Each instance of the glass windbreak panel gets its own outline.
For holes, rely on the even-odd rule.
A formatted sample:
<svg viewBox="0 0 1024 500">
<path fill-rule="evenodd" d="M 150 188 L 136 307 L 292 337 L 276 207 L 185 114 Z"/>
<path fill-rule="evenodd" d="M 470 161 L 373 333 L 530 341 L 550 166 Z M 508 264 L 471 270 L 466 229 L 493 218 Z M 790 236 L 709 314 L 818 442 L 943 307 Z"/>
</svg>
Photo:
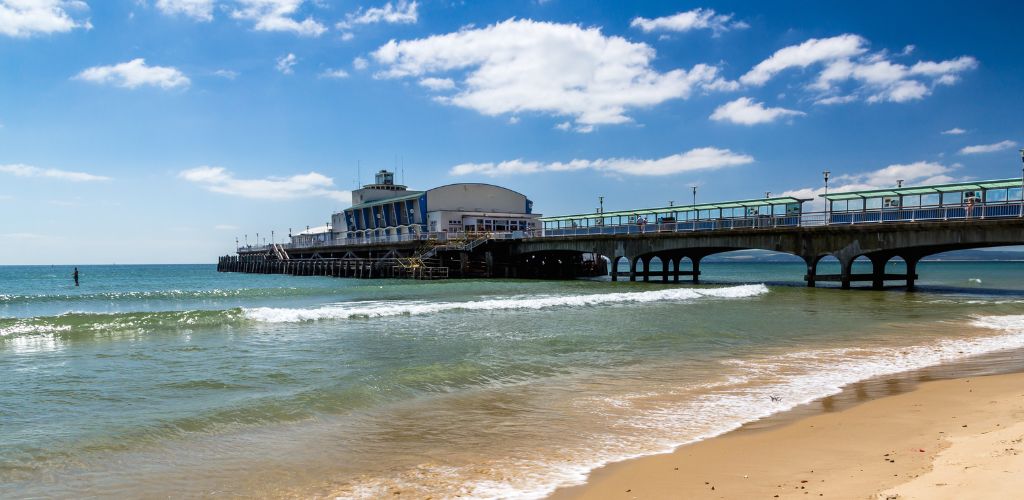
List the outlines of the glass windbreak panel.
<svg viewBox="0 0 1024 500">
<path fill-rule="evenodd" d="M 939 204 L 939 194 L 933 194 L 921 195 L 921 206 L 935 206 Z"/>
<path fill-rule="evenodd" d="M 801 212 L 801 204 L 798 203 L 786 204 L 786 214 L 789 216 L 798 216 Z"/>
<path fill-rule="evenodd" d="M 698 215 L 699 219 L 706 219 L 710 218 L 710 210 L 699 210 L 699 214 Z"/>
<path fill-rule="evenodd" d="M 879 197 L 872 197 L 874 198 L 869 198 L 865 200 L 867 209 L 878 209 L 882 208 L 882 203 L 883 199 Z"/>
<path fill-rule="evenodd" d="M 1009 200 L 1021 200 L 1021 188 L 1017 187 L 1008 189 L 1007 198 Z"/>
<path fill-rule="evenodd" d="M 864 199 L 852 199 L 848 201 L 848 210 L 853 211 L 859 211 L 864 209 Z"/>
<path fill-rule="evenodd" d="M 848 201 L 846 200 L 831 201 L 832 206 L 831 211 L 846 211 L 848 208 Z"/>
<path fill-rule="evenodd" d="M 902 206 L 907 207 L 915 207 L 920 206 L 921 202 L 921 195 L 908 195 L 902 197 Z"/>
<path fill-rule="evenodd" d="M 1007 189 L 991 189 L 986 191 L 985 192 L 985 203 L 994 203 L 1003 202 L 1007 200 Z"/>
<path fill-rule="evenodd" d="M 782 216 L 782 215 L 786 215 L 787 209 L 786 205 L 773 205 L 772 207 L 772 211 L 773 215 Z"/>
<path fill-rule="evenodd" d="M 897 196 L 882 197 L 882 208 L 900 208 L 900 198 Z"/>
<path fill-rule="evenodd" d="M 963 192 L 963 198 L 964 204 L 973 200 L 976 203 L 981 201 L 981 191 L 967 191 Z"/>
<path fill-rule="evenodd" d="M 948 192 L 942 194 L 942 205 L 961 205 L 963 192 Z"/>
</svg>

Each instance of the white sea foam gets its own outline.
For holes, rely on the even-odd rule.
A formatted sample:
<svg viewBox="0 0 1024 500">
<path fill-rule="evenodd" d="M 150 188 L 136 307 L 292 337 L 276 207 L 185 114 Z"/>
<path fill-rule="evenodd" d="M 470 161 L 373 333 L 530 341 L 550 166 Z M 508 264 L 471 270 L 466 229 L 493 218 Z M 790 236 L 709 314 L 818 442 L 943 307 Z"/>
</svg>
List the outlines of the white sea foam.
<svg viewBox="0 0 1024 500">
<path fill-rule="evenodd" d="M 38 333 L 54 333 L 71 330 L 71 326 L 67 325 L 38 325 L 19 323 L 5 327 L 0 327 L 0 337 L 11 335 L 18 335 Z"/>
<path fill-rule="evenodd" d="M 274 323 L 297 322 L 333 319 L 368 318 L 409 315 L 422 315 L 453 311 L 532 310 L 559 307 L 592 306 L 625 303 L 639 303 L 694 300 L 704 298 L 747 298 L 768 293 L 768 288 L 762 284 L 715 288 L 672 288 L 653 291 L 574 295 L 520 296 L 461 302 L 397 301 L 371 301 L 343 303 L 307 309 L 273 308 L 264 307 L 243 309 L 244 316 L 255 321 Z"/>
<path fill-rule="evenodd" d="M 1004 350 L 1024 348 L 1024 316 L 978 316 L 971 322 L 974 326 L 995 330 L 997 334 L 955 339 L 939 339 L 913 346 L 815 349 L 759 358 L 723 361 L 723 380 L 700 387 L 689 397 L 652 404 L 650 391 L 604 399 L 604 408 L 592 410 L 617 420 L 613 427 L 631 429 L 625 432 L 603 433 L 593 436 L 586 448 L 571 450 L 570 456 L 489 464 L 489 468 L 501 470 L 500 479 L 476 478 L 481 465 L 470 467 L 427 467 L 416 470 L 416 476 L 447 476 L 462 498 L 544 498 L 558 487 L 584 483 L 591 471 L 609 463 L 650 455 L 670 452 L 679 446 L 723 434 L 743 425 L 840 392 L 843 387 L 868 379 L 910 371 Z M 361 485 L 350 496 L 368 498 L 389 490 L 386 485 L 415 484 L 417 477 L 403 477 Z M 601 403 L 593 398 L 587 398 L 586 404 Z M 772 395 L 782 399 L 773 402 Z"/>
</svg>

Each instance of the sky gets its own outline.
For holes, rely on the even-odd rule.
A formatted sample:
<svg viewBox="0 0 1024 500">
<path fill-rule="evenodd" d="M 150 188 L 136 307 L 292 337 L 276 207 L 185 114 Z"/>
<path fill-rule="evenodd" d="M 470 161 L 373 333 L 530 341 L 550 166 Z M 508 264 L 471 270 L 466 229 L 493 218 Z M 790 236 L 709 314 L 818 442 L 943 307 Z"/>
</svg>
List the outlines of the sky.
<svg viewBox="0 0 1024 500">
<path fill-rule="evenodd" d="M 533 200 L 535 212 L 551 215 L 594 211 L 602 195 L 606 211 L 691 203 L 693 185 L 700 203 L 789 194 L 812 198 L 823 190 L 822 170 L 831 170 L 830 191 L 963 180 L 1020 177 L 1024 135 L 1024 41 L 1018 31 L 1024 8 L 1021 2 L 649 2 L 538 0 L 479 2 L 444 1 L 212 0 L 0 0 L 0 264 L 210 263 L 234 250 L 235 240 L 283 239 L 289 231 L 327 223 L 331 213 L 350 205 L 349 191 L 384 167 L 415 190 L 456 182 L 488 182 L 520 191 Z"/>
</svg>

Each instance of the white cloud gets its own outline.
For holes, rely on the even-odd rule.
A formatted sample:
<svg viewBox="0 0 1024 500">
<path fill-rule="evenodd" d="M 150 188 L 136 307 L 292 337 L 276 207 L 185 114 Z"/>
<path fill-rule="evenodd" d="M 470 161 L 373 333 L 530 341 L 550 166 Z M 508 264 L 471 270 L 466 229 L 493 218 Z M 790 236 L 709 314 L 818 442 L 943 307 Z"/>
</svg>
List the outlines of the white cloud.
<svg viewBox="0 0 1024 500">
<path fill-rule="evenodd" d="M 354 39 L 354 34 L 350 32 L 344 32 L 340 37 L 342 41 L 349 41 L 353 39 Z"/>
<path fill-rule="evenodd" d="M 455 85 L 454 81 L 449 78 L 438 78 L 430 77 L 419 80 L 419 85 L 435 91 L 448 90 L 453 89 Z"/>
<path fill-rule="evenodd" d="M 319 74 L 320 78 L 340 79 L 349 78 L 349 73 L 342 69 L 328 69 Z"/>
<path fill-rule="evenodd" d="M 961 135 L 966 133 L 966 130 L 956 127 L 949 129 L 941 132 L 941 134 L 946 135 Z"/>
<path fill-rule="evenodd" d="M 137 58 L 130 61 L 114 65 L 91 67 L 76 75 L 76 79 L 98 84 L 110 84 L 120 87 L 132 89 L 142 86 L 154 86 L 166 89 L 190 86 L 190 79 L 176 68 L 159 66 L 148 66 L 143 58 Z"/>
<path fill-rule="evenodd" d="M 368 67 L 369 63 L 365 58 L 361 57 L 355 57 L 353 60 L 353 65 L 354 69 L 359 70 L 364 70 Z"/>
<path fill-rule="evenodd" d="M 960 74 L 977 67 L 977 60 L 969 56 L 943 61 L 920 61 L 910 66 L 892 62 L 887 51 L 868 53 L 867 40 L 857 35 L 846 34 L 824 39 L 811 39 L 799 44 L 780 49 L 739 78 L 742 83 L 757 86 L 763 85 L 777 74 L 789 68 L 804 68 L 820 64 L 824 66 L 814 81 L 808 85 L 809 89 L 818 93 L 816 104 L 839 104 L 862 99 L 870 103 L 887 102 L 901 103 L 921 99 L 931 94 L 933 87 L 940 85 L 951 85 L 959 81 Z M 908 56 L 913 49 L 905 48 L 898 56 Z M 853 89 L 843 89 L 844 84 Z"/>
<path fill-rule="evenodd" d="M 107 177 L 80 172 L 69 171 L 49 168 L 43 168 L 21 164 L 8 164 L 6 165 L 0 165 L 0 173 L 10 174 L 19 177 L 37 177 L 76 182 L 102 181 L 111 180 Z"/>
<path fill-rule="evenodd" d="M 743 84 L 759 86 L 764 84 L 775 75 L 784 70 L 795 67 L 804 68 L 816 63 L 841 59 L 863 54 L 867 50 L 863 45 L 867 43 L 861 36 L 850 34 L 846 34 L 824 39 L 810 39 L 798 45 L 791 46 L 780 49 L 767 59 L 761 62 L 739 79 Z"/>
<path fill-rule="evenodd" d="M 948 175 L 961 165 L 956 164 L 948 166 L 933 162 L 919 161 L 908 164 L 893 164 L 877 170 L 854 174 L 840 175 L 832 178 L 829 187 L 829 193 L 835 193 L 896 187 L 898 180 L 904 180 L 904 186 L 946 183 L 953 182 L 955 178 Z M 818 197 L 824 193 L 824 186 L 813 188 L 806 188 L 784 191 L 780 196 L 791 196 L 804 199 L 811 199 L 811 211 L 823 211 L 825 207 L 825 201 Z"/>
<path fill-rule="evenodd" d="M 740 21 L 732 21 L 733 14 L 718 14 L 712 9 L 704 9 L 698 8 L 693 10 L 682 12 L 669 16 L 660 17 L 652 19 L 637 17 L 630 22 L 631 27 L 638 28 L 645 32 L 660 31 L 685 32 L 697 29 L 712 29 L 715 35 L 734 29 L 744 29 L 750 27 L 747 23 Z"/>
<path fill-rule="evenodd" d="M 293 67 L 297 64 L 298 60 L 296 56 L 292 53 L 290 53 L 277 59 L 276 65 L 276 69 L 280 72 L 284 74 L 293 74 Z"/>
<path fill-rule="evenodd" d="M 441 73 L 464 72 L 459 94 L 437 99 L 441 102 L 474 110 L 488 116 L 533 112 L 572 117 L 580 128 L 629 122 L 627 110 L 654 106 L 670 99 L 686 99 L 695 91 L 728 90 L 736 85 L 720 78 L 717 67 L 699 64 L 688 71 L 679 68 L 662 74 L 649 66 L 655 56 L 654 48 L 642 43 L 633 43 L 619 36 L 604 36 L 598 28 L 583 28 L 577 25 L 511 19 L 490 26 L 399 42 L 392 40 L 375 51 L 372 56 L 387 68 L 376 76 L 386 78 L 419 77 Z"/>
<path fill-rule="evenodd" d="M 586 169 L 611 173 L 645 176 L 660 176 L 700 170 L 710 170 L 753 163 L 754 159 L 750 155 L 739 154 L 727 149 L 704 147 L 657 159 L 617 158 L 587 160 L 575 159 L 568 162 L 559 162 L 545 163 L 520 159 L 505 161 L 498 163 L 466 163 L 451 167 L 450 174 L 458 176 L 476 174 L 492 177 L 509 175 L 582 170 Z"/>
<path fill-rule="evenodd" d="M 773 122 L 781 118 L 806 115 L 806 113 L 779 107 L 773 108 L 766 108 L 763 103 L 757 102 L 748 97 L 742 97 L 720 106 L 710 115 L 710 119 L 717 121 L 728 121 L 736 124 L 751 125 Z"/>
<path fill-rule="evenodd" d="M 368 8 L 364 11 L 361 9 L 346 15 L 346 20 L 337 23 L 336 28 L 346 30 L 356 25 L 361 25 L 381 23 L 396 24 L 415 24 L 418 20 L 418 2 L 414 1 L 399 0 L 395 5 L 388 1 L 383 7 Z"/>
<path fill-rule="evenodd" d="M 220 69 L 214 72 L 214 75 L 230 80 L 236 79 L 239 74 L 238 72 L 232 70 Z"/>
<path fill-rule="evenodd" d="M 255 21 L 254 29 L 258 31 L 279 32 L 290 32 L 303 36 L 318 37 L 328 30 L 324 25 L 312 17 L 308 17 L 302 21 L 297 21 L 292 16 L 297 12 L 305 0 L 237 0 L 240 8 L 233 10 L 230 15 L 236 19 Z"/>
<path fill-rule="evenodd" d="M 208 191 L 240 197 L 268 200 L 288 200 L 313 197 L 325 197 L 347 203 L 351 202 L 351 192 L 337 189 L 331 178 L 316 172 L 285 177 L 269 177 L 262 179 L 239 179 L 222 167 L 202 166 L 180 172 L 179 177 L 202 187 Z"/>
<path fill-rule="evenodd" d="M 156 0 L 156 7 L 165 14 L 170 15 L 183 15 L 194 19 L 198 21 L 208 22 L 213 20 L 213 16 L 214 0 Z"/>
<path fill-rule="evenodd" d="M 1016 147 L 1019 143 L 1009 140 L 1005 140 L 994 144 L 968 146 L 961 149 L 959 153 L 964 155 L 990 153 L 1002 151 Z"/>
<path fill-rule="evenodd" d="M 88 9 L 87 5 L 84 1 L 76 0 L 0 0 L 0 34 L 18 38 L 24 38 L 39 34 L 64 33 L 76 28 L 91 29 L 92 25 L 88 20 L 75 19 L 71 13 L 79 13 Z"/>
</svg>

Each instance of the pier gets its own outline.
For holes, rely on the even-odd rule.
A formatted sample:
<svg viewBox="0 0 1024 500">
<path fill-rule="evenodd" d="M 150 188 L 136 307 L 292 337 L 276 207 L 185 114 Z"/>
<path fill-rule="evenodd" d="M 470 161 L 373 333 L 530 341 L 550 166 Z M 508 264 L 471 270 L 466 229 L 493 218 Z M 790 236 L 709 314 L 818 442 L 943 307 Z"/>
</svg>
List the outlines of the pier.
<svg viewBox="0 0 1024 500">
<path fill-rule="evenodd" d="M 948 251 L 1024 244 L 1024 205 L 1021 201 L 1021 179 L 1004 180 L 841 193 L 825 196 L 829 209 L 824 212 L 803 212 L 804 199 L 781 197 L 687 206 L 676 206 L 540 218 L 543 228 L 521 231 L 391 233 L 384 231 L 363 231 L 346 238 L 302 245 L 280 244 L 239 248 L 237 255 L 220 257 L 218 271 L 370 278 L 442 279 L 456 277 L 566 279 L 610 274 L 612 280 L 678 282 L 682 279 L 699 283 L 701 260 L 710 255 L 739 250 L 762 250 L 786 253 L 802 258 L 806 266 L 804 281 L 810 287 L 832 282 L 845 289 L 864 282 L 876 290 L 892 284 L 913 288 L 918 278 L 917 265 L 923 257 Z M 818 266 L 825 257 L 836 257 L 840 273 L 819 274 Z M 870 273 L 853 273 L 854 262 L 866 258 L 872 268 Z M 886 266 L 897 258 L 905 262 L 905 272 L 893 273 Z M 619 273 L 620 262 L 628 262 L 628 273 Z M 662 263 L 658 271 L 651 266 L 655 258 Z"/>
</svg>

